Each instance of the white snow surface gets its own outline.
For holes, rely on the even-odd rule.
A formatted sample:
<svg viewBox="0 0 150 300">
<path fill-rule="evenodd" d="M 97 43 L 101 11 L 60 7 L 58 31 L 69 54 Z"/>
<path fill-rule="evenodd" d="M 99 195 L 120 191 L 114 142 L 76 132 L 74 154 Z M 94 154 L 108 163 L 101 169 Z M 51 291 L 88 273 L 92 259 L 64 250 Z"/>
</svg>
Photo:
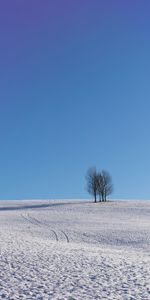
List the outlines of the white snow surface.
<svg viewBox="0 0 150 300">
<path fill-rule="evenodd" d="M 111 201 L 104 203 L 93 203 L 88 200 L 24 200 L 20 201 L 0 201 L 0 299 L 8 299 L 12 300 L 21 299 L 48 299 L 67 300 L 84 299 L 137 300 L 139 299 L 146 300 L 150 299 L 150 201 Z"/>
</svg>

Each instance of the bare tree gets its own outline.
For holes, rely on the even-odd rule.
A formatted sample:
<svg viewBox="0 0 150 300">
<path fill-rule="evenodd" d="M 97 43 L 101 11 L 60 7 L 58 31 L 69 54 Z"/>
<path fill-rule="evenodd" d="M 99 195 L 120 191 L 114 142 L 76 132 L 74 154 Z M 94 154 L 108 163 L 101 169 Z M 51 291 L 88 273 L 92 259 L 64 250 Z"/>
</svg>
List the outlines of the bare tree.
<svg viewBox="0 0 150 300">
<path fill-rule="evenodd" d="M 109 173 L 103 170 L 102 171 L 97 173 L 96 168 L 90 168 L 87 173 L 86 180 L 87 178 L 87 189 L 90 194 L 94 196 L 94 202 L 98 201 L 97 200 L 97 195 L 99 195 L 99 201 L 105 201 L 107 200 L 107 196 L 111 194 L 113 190 L 112 179 Z"/>
<path fill-rule="evenodd" d="M 112 179 L 109 173 L 103 170 L 101 173 L 102 191 L 102 201 L 106 201 L 107 197 L 107 196 L 111 194 L 113 190 Z"/>
<path fill-rule="evenodd" d="M 104 195 L 103 197 L 104 192 L 103 183 L 103 178 L 101 174 L 102 173 L 98 173 L 97 175 L 97 179 L 98 183 L 97 192 L 99 196 L 99 202 L 103 201 Z"/>
<path fill-rule="evenodd" d="M 90 168 L 87 173 L 86 177 L 87 183 L 87 189 L 90 194 L 94 196 L 94 202 L 96 203 L 97 198 L 98 186 L 98 179 L 97 175 L 96 168 Z"/>
</svg>

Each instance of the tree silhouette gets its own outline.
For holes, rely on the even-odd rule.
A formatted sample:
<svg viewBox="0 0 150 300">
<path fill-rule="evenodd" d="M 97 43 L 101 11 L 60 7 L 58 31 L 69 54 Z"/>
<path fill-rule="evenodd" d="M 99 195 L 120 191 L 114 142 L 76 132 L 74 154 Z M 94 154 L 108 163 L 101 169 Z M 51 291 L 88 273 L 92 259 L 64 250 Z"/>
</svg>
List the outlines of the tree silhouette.
<svg viewBox="0 0 150 300">
<path fill-rule="evenodd" d="M 87 173 L 86 177 L 87 183 L 87 189 L 90 194 L 94 196 L 94 202 L 96 203 L 97 198 L 98 186 L 98 179 L 97 175 L 96 168 L 92 167 L 94 168 L 90 168 Z"/>
<path fill-rule="evenodd" d="M 87 181 L 87 189 L 90 194 L 94 196 L 94 202 L 98 201 L 97 200 L 97 195 L 99 195 L 99 201 L 105 201 L 107 200 L 107 196 L 111 194 L 113 190 L 112 179 L 110 175 L 107 171 L 102 170 L 101 172 L 97 173 L 96 168 L 90 168 L 87 173 L 86 177 Z"/>
</svg>

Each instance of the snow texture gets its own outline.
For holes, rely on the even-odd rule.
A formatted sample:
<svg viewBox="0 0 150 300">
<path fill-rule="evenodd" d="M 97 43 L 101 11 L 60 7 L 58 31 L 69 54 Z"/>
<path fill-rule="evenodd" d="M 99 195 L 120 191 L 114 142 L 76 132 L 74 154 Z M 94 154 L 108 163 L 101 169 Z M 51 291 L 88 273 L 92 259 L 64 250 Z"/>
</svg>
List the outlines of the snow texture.
<svg viewBox="0 0 150 300">
<path fill-rule="evenodd" d="M 110 201 L 106 203 L 94 203 L 84 200 L 53 201 L 39 200 L 25 200 L 23 201 L 0 201 L 0 299 L 7 299 L 11 300 L 24 299 L 33 299 L 46 300 L 51 299 L 64 300 L 96 299 L 125 300 L 150 300 L 150 201 Z"/>
</svg>

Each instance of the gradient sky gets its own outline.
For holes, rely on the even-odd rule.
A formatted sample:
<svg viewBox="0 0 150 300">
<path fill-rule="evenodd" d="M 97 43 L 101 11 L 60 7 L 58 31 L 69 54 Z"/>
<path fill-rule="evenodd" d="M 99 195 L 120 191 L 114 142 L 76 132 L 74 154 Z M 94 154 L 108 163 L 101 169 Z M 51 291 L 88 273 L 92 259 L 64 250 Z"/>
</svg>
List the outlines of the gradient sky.
<svg viewBox="0 0 150 300">
<path fill-rule="evenodd" d="M 0 0 L 0 7 L 0 199 L 51 198 L 87 198 L 85 175 L 88 168 L 92 166 L 109 171 L 113 178 L 114 188 L 113 198 L 150 198 L 150 55 L 150 1 L 83 0 Z"/>
</svg>

